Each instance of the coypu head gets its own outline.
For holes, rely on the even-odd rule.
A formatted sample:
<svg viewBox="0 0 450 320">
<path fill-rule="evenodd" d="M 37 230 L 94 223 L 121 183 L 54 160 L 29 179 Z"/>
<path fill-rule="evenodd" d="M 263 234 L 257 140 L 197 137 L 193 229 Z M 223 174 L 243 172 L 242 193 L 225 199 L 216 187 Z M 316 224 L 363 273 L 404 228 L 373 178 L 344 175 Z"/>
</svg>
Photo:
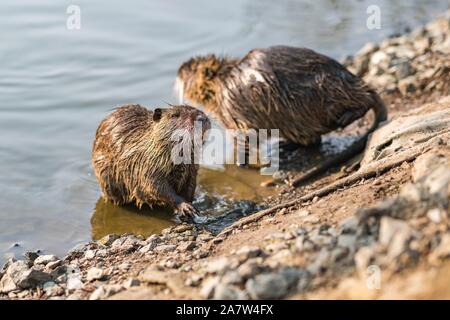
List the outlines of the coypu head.
<svg viewBox="0 0 450 320">
<path fill-rule="evenodd" d="M 210 120 L 208 118 L 202 111 L 190 106 L 184 105 L 180 105 L 178 106 L 172 106 L 169 108 L 157 108 L 153 111 L 152 120 L 153 118 L 152 135 L 153 139 L 157 136 L 159 141 L 156 144 L 159 145 L 163 142 L 176 144 L 177 139 L 174 137 L 183 137 L 183 144 L 191 141 L 202 144 L 205 140 L 206 131 L 211 128 Z M 194 135 L 199 135 L 198 137 Z"/>
<path fill-rule="evenodd" d="M 183 63 L 178 70 L 177 78 L 175 88 L 182 102 L 185 98 L 195 104 L 203 105 L 208 112 L 216 106 L 216 95 L 218 88 L 218 82 L 225 77 L 236 62 L 236 60 L 223 57 L 218 57 L 212 54 L 208 54 L 210 55 L 194 57 Z"/>
</svg>

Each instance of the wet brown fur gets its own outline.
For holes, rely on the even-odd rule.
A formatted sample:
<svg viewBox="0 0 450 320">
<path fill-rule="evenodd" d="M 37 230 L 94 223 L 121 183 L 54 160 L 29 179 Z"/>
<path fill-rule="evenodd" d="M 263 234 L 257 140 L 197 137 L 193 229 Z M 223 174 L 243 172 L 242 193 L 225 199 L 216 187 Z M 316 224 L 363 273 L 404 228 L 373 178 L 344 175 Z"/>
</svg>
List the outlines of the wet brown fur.
<svg viewBox="0 0 450 320">
<path fill-rule="evenodd" d="M 371 108 L 375 114 L 375 121 L 367 134 L 355 145 L 334 160 L 329 162 L 326 166 L 336 165 L 364 149 L 368 134 L 387 118 L 387 111 L 379 95 L 360 78 L 354 75 L 338 62 L 328 57 L 308 49 L 283 46 L 276 46 L 263 49 L 253 49 L 241 60 L 219 58 L 213 55 L 193 58 L 182 65 L 178 71 L 178 77 L 183 84 L 184 96 L 195 103 L 204 105 L 206 111 L 211 112 L 229 129 L 279 129 L 281 137 L 300 145 L 305 146 L 319 143 L 322 135 L 343 127 L 362 117 Z"/>
<path fill-rule="evenodd" d="M 207 111 L 212 111 L 228 129 L 280 129 L 280 134 L 288 140 L 305 146 L 317 143 L 321 135 L 345 126 L 360 118 L 370 109 L 375 109 L 379 121 L 386 120 L 386 110 L 376 91 L 350 72 L 335 60 L 308 49 L 283 46 L 277 46 L 264 49 L 253 49 L 240 61 L 217 57 L 213 55 L 193 58 L 182 65 L 177 75 L 185 84 L 184 92 L 186 98 L 204 106 Z"/>
<path fill-rule="evenodd" d="M 184 129 L 188 135 L 193 133 L 193 122 L 200 118 L 208 127 L 209 121 L 203 112 L 188 106 L 176 106 L 166 109 L 157 109 L 151 111 L 139 105 L 130 104 L 118 108 L 101 122 L 97 130 L 93 148 L 92 161 L 96 176 L 104 197 L 118 205 L 134 203 L 140 208 L 144 203 L 150 206 L 159 205 L 169 205 L 176 209 L 183 203 L 189 203 L 193 201 L 198 168 L 198 164 L 174 164 L 171 157 L 171 150 L 176 141 L 171 141 L 171 135 L 175 129 Z"/>
</svg>

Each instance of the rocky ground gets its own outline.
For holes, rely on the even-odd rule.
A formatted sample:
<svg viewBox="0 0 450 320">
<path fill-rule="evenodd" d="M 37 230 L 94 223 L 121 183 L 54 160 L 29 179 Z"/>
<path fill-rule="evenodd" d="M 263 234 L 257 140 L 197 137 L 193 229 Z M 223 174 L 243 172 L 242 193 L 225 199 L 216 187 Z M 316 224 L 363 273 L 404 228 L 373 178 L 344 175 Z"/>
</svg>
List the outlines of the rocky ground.
<svg viewBox="0 0 450 320">
<path fill-rule="evenodd" d="M 25 260 L 9 260 L 0 271 L 0 299 L 175 299 L 212 298 L 216 299 L 343 298 L 450 298 L 450 232 L 449 225 L 450 170 L 450 96 L 450 63 L 450 14 L 408 34 L 388 39 L 379 44 L 367 44 L 353 57 L 346 59 L 345 63 L 354 72 L 379 89 L 390 110 L 390 120 L 374 134 L 357 171 L 350 169 L 331 173 L 294 191 L 285 183 L 299 175 L 299 170 L 289 167 L 275 176 L 279 195 L 266 200 L 271 207 L 239 221 L 216 235 L 187 224 L 181 224 L 145 239 L 136 235 L 107 236 L 98 241 L 79 246 L 62 258 L 51 255 L 27 254 Z M 367 119 L 357 122 L 345 131 L 357 131 L 366 125 Z M 296 152 L 290 157 L 295 161 Z"/>
</svg>

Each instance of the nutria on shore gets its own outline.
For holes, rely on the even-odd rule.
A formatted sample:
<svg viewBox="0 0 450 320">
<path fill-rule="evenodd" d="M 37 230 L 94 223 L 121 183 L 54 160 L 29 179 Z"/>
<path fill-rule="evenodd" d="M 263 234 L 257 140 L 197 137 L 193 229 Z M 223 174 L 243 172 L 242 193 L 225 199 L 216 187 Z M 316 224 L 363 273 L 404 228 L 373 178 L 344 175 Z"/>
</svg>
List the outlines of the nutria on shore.
<svg viewBox="0 0 450 320">
<path fill-rule="evenodd" d="M 190 216 L 198 212 L 192 204 L 195 189 L 198 165 L 193 162 L 176 164 L 172 159 L 172 151 L 178 141 L 171 136 L 178 128 L 184 135 L 183 143 L 193 141 L 189 146 L 194 153 L 194 125 L 199 120 L 202 129 L 200 143 L 204 143 L 204 132 L 211 127 L 209 120 L 202 111 L 186 105 L 174 106 L 164 109 L 159 108 L 151 111 L 139 105 L 130 104 L 118 108 L 101 122 L 96 132 L 92 155 L 92 161 L 96 177 L 100 185 L 103 197 L 117 205 L 121 205 L 133 203 L 140 207 L 144 204 L 151 206 L 170 205 L 179 215 Z"/>
<path fill-rule="evenodd" d="M 370 108 L 375 112 L 375 121 L 366 134 L 346 150 L 306 173 L 295 185 L 348 159 L 356 154 L 363 151 L 369 134 L 377 128 L 378 124 L 387 119 L 387 111 L 383 102 L 374 89 L 369 86 L 339 63 L 333 59 L 309 49 L 284 46 L 275 46 L 262 49 L 254 49 L 241 59 L 218 57 L 212 54 L 192 58 L 181 65 L 178 71 L 176 85 L 181 97 L 197 104 L 203 105 L 207 112 L 212 112 L 228 129 L 279 129 L 280 135 L 289 142 L 303 146 L 308 146 L 320 143 L 322 135 L 343 127 L 364 116 Z"/>
</svg>

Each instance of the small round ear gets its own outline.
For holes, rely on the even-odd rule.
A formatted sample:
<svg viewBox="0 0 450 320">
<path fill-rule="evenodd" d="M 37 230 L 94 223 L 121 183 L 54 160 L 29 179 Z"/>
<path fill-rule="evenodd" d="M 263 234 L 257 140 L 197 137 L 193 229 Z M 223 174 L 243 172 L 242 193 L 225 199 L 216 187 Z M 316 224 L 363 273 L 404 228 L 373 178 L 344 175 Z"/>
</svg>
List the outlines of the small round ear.
<svg viewBox="0 0 450 320">
<path fill-rule="evenodd" d="M 161 119 L 162 115 L 162 109 L 158 108 L 156 108 L 153 113 L 153 120 L 154 122 L 158 122 Z"/>
</svg>

